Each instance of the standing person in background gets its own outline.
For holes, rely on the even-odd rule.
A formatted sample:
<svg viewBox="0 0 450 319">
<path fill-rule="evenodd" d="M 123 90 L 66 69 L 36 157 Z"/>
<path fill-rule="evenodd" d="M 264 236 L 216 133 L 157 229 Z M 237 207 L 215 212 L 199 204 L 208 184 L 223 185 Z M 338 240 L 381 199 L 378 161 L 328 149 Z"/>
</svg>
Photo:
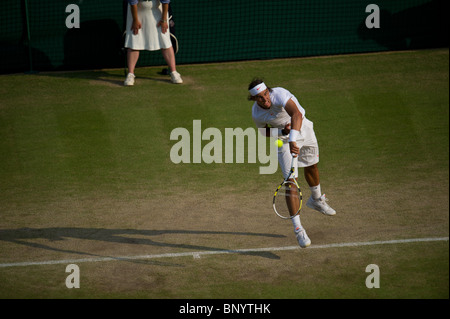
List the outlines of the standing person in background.
<svg viewBox="0 0 450 319">
<path fill-rule="evenodd" d="M 128 0 L 127 22 L 125 42 L 125 46 L 127 49 L 127 59 L 128 73 L 124 83 L 125 86 L 132 86 L 135 82 L 135 69 L 141 49 L 150 51 L 161 50 L 163 56 L 170 69 L 170 74 L 172 83 L 179 84 L 183 83 L 181 76 L 176 70 L 175 54 L 171 43 L 168 21 L 168 9 L 170 0 Z"/>
</svg>

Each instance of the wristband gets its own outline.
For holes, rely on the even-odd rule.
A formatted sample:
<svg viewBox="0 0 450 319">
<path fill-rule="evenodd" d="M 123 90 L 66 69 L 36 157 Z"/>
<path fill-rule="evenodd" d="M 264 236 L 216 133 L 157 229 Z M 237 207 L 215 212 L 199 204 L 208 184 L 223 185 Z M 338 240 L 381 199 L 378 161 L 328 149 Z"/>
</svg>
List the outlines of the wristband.
<svg viewBox="0 0 450 319">
<path fill-rule="evenodd" d="M 300 132 L 296 130 L 292 129 L 290 131 L 289 138 L 289 142 L 295 142 L 300 135 Z"/>
</svg>

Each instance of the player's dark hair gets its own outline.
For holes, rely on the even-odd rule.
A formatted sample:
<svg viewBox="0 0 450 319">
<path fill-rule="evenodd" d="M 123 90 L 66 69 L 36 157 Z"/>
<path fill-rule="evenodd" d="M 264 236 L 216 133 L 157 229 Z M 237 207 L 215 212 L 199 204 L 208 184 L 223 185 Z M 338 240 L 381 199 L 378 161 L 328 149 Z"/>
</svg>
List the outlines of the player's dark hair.
<svg viewBox="0 0 450 319">
<path fill-rule="evenodd" d="M 249 83 L 248 90 L 250 90 L 256 86 L 264 82 L 263 79 L 259 78 L 254 78 L 250 84 Z M 250 93 L 248 96 L 248 100 L 253 100 L 253 98 Z M 272 92 L 272 90 L 266 83 L 266 85 L 269 90 L 269 92 Z"/>
</svg>

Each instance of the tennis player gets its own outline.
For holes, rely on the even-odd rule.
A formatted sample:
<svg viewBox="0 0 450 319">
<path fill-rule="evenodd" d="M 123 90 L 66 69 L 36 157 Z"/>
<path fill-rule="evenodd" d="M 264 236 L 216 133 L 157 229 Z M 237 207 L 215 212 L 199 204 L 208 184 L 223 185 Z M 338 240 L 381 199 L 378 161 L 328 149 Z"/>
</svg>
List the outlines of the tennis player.
<svg viewBox="0 0 450 319">
<path fill-rule="evenodd" d="M 270 88 L 260 79 L 255 79 L 248 85 L 249 95 L 248 99 L 254 102 L 252 109 L 252 117 L 255 124 L 258 129 L 265 129 L 265 135 L 270 138 L 270 128 L 278 128 L 278 137 L 283 141 L 283 145 L 278 149 L 278 159 L 284 178 L 288 178 L 291 167 L 292 155 L 296 156 L 297 160 L 297 165 L 295 165 L 295 177 L 298 178 L 298 167 L 304 168 L 304 177 L 309 186 L 311 191 L 311 195 L 306 204 L 308 207 L 330 216 L 336 214 L 336 211 L 328 205 L 326 195 L 321 193 L 321 189 L 318 166 L 319 158 L 319 149 L 312 122 L 305 117 L 305 110 L 299 103 L 296 97 L 287 90 L 280 87 Z M 304 248 L 310 245 L 311 241 L 307 235 L 305 230 L 302 226 L 299 214 L 292 219 L 294 227 L 294 231 L 300 246 Z M 289 212 L 293 215 L 297 212 Z"/>
</svg>

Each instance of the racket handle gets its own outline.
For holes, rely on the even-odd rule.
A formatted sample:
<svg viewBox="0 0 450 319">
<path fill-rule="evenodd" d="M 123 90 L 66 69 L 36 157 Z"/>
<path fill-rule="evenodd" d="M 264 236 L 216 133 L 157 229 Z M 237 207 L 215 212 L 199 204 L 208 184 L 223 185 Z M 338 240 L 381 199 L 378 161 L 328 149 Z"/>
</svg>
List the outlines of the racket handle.
<svg viewBox="0 0 450 319">
<path fill-rule="evenodd" d="M 291 154 L 292 158 L 291 163 L 291 170 L 294 166 L 294 162 L 297 156 L 297 154 Z"/>
</svg>

